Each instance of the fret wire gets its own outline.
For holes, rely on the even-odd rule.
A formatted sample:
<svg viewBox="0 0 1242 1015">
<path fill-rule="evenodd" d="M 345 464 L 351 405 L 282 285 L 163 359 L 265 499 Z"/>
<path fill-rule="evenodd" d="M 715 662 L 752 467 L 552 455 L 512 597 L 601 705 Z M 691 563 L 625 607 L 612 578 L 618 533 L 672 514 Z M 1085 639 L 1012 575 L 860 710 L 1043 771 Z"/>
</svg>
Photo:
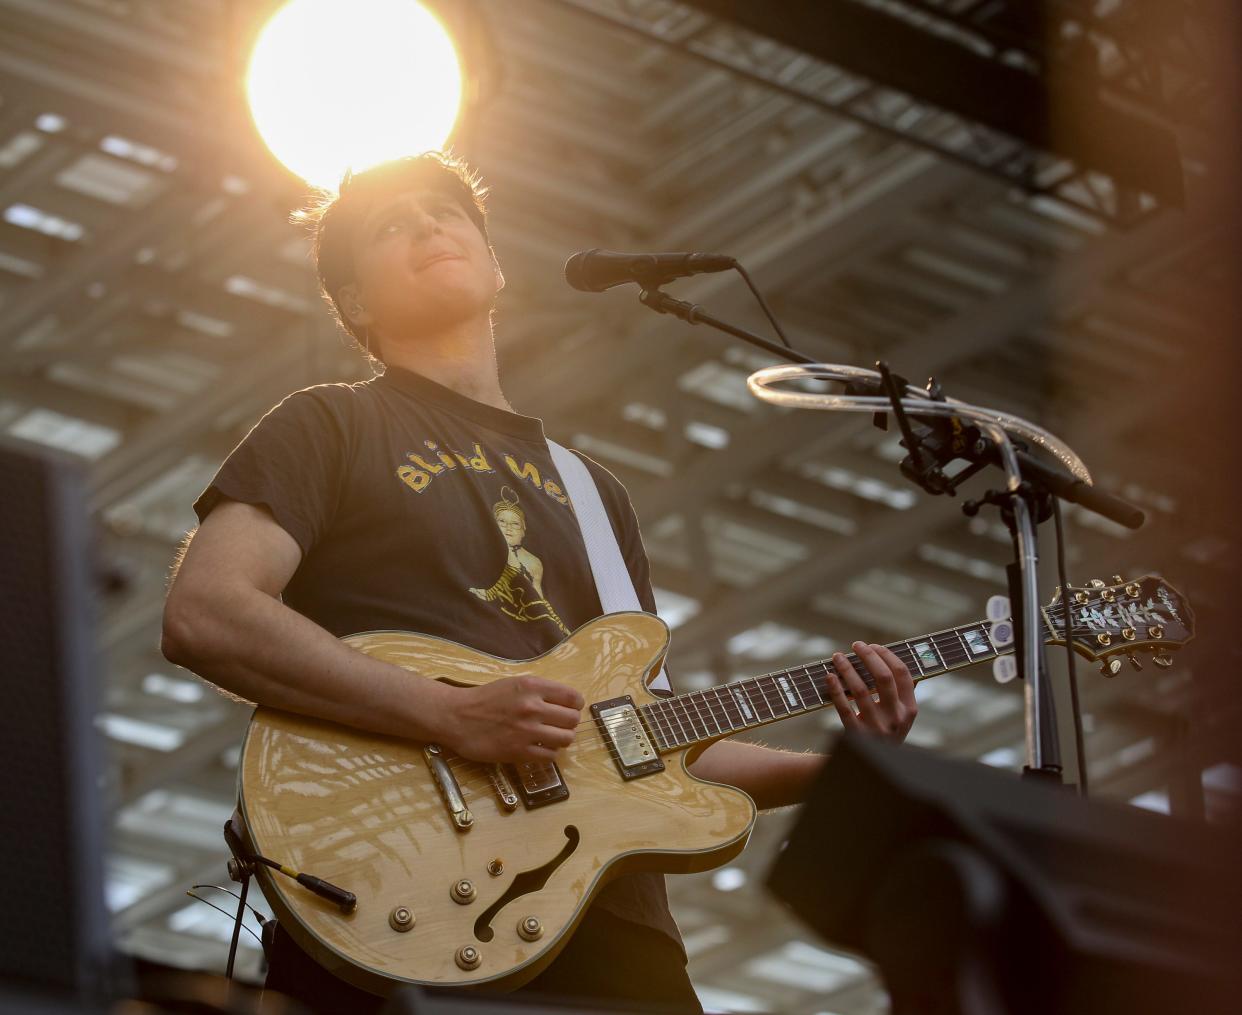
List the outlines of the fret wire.
<svg viewBox="0 0 1242 1015">
<path fill-rule="evenodd" d="M 670 712 L 680 728 L 684 744 L 690 744 L 695 738 L 686 735 L 686 728 L 681 715 L 682 710 L 678 707 L 680 696 L 669 699 L 668 703 Z"/>
<path fill-rule="evenodd" d="M 798 696 L 803 703 L 803 710 L 808 711 L 813 710 L 823 704 L 823 699 L 810 672 L 810 663 L 785 671 L 794 687 Z M 813 691 L 817 700 L 812 704 L 807 704 L 804 688 L 804 682 L 809 685 L 811 691 Z"/>
<path fill-rule="evenodd" d="M 717 726 L 719 732 L 723 733 L 724 731 L 720 721 L 720 704 L 719 695 L 714 685 L 703 691 L 703 697 L 711 712 L 713 719 Z M 715 700 L 708 699 L 709 694 L 713 695 Z M 733 727 L 730 724 L 730 733 Z"/>
<path fill-rule="evenodd" d="M 696 700 L 695 695 L 706 696 L 704 691 L 692 691 L 687 694 L 686 698 L 695 710 L 691 720 L 697 719 L 698 723 L 702 728 L 703 732 L 699 739 L 710 739 L 713 735 L 710 728 L 704 718 L 704 708 L 711 715 L 710 706 L 708 706 L 704 696 L 702 702 Z M 716 724 L 718 733 L 722 732 L 717 722 Z"/>
<path fill-rule="evenodd" d="M 802 711 L 805 706 L 791 706 L 789 699 L 789 689 L 792 685 L 785 674 L 777 673 L 770 676 L 771 682 L 781 702 L 782 707 L 786 709 L 786 715 L 792 715 L 796 711 Z M 796 694 L 796 688 L 794 696 L 801 702 L 801 696 Z"/>
<path fill-rule="evenodd" d="M 746 686 L 749 681 L 740 681 L 739 685 L 742 691 L 750 705 L 751 712 L 755 717 L 755 722 L 751 725 L 756 725 L 762 721 L 762 715 L 756 710 L 753 697 L 750 693 L 750 689 Z"/>
<path fill-rule="evenodd" d="M 813 677 L 810 672 L 810 664 L 806 664 L 802 667 L 810 684 L 816 695 L 819 705 L 824 705 L 824 699 Z"/>
<path fill-rule="evenodd" d="M 790 714 L 778 689 L 774 689 L 776 693 L 776 698 L 786 710 L 785 715 Z M 760 681 L 767 680 L 770 686 L 772 681 L 770 676 L 765 674 L 763 677 L 759 678 Z M 769 708 L 772 714 L 773 719 L 778 718 L 769 701 Z M 767 697 L 767 689 L 760 683 L 761 692 Z"/>
<path fill-rule="evenodd" d="M 689 692 L 685 697 L 685 701 L 693 708 L 693 712 L 687 711 L 687 716 L 690 722 L 692 731 L 695 735 L 695 739 L 705 739 L 709 736 L 706 724 L 703 720 L 701 712 L 697 704 L 694 700 L 694 692 Z M 698 731 L 701 725 L 702 731 Z"/>
<path fill-rule="evenodd" d="M 799 701 L 803 711 L 807 710 L 807 705 L 796 680 L 791 673 L 786 678 L 793 688 L 795 694 Z"/>
<path fill-rule="evenodd" d="M 689 727 L 690 739 L 688 742 L 693 742 L 701 739 L 701 735 L 694 721 L 695 716 L 689 707 L 691 703 L 690 695 L 692 691 L 679 696 L 678 700 L 685 724 Z"/>
<path fill-rule="evenodd" d="M 716 732 L 719 736 L 723 731 L 712 707 L 707 700 L 707 693 L 705 689 L 704 691 L 700 692 L 703 703 L 707 709 L 708 715 L 712 720 L 716 727 Z"/>
<path fill-rule="evenodd" d="M 653 706 L 656 713 L 659 717 L 662 728 L 666 730 L 666 738 L 671 746 L 678 746 L 678 740 L 668 716 L 666 700 L 662 699 Z"/>
<path fill-rule="evenodd" d="M 822 666 L 822 663 L 809 663 L 799 667 L 802 673 L 790 673 L 790 680 L 794 681 L 794 686 L 798 688 L 800 696 L 802 696 L 802 681 L 806 681 L 811 687 L 811 691 L 815 691 L 815 703 L 806 707 L 808 712 L 823 705 L 823 698 L 814 676 L 811 672 L 811 666 Z"/>
<path fill-rule="evenodd" d="M 667 706 L 667 700 L 661 699 L 658 703 L 657 713 L 660 717 L 662 726 L 666 733 L 666 738 L 671 746 L 676 746 L 677 742 L 677 738 L 670 721 Z"/>
<path fill-rule="evenodd" d="M 752 679 L 754 686 L 759 690 L 762 701 L 768 712 L 768 719 L 773 720 L 777 717 L 771 705 L 766 692 L 761 683 L 762 677 L 757 677 Z"/>
<path fill-rule="evenodd" d="M 664 725 L 667 729 L 670 743 L 671 746 L 679 746 L 679 739 L 673 726 L 671 717 L 672 713 L 668 699 L 662 699 L 659 704 L 659 711 Z"/>
<path fill-rule="evenodd" d="M 750 718 L 745 719 L 748 727 L 756 725 L 761 722 L 761 717 L 755 707 L 753 699 L 744 680 L 740 680 L 736 682 L 734 696 L 740 695 L 746 701 L 746 708 L 742 716 L 749 714 Z"/>
<path fill-rule="evenodd" d="M 656 743 L 657 751 L 667 749 L 668 745 L 663 742 L 663 734 L 658 725 L 654 719 L 655 712 L 650 709 L 648 705 L 641 705 L 637 710 L 642 717 L 646 720 L 646 725 L 651 731 Z"/>
<path fill-rule="evenodd" d="M 967 649 L 961 634 L 960 628 L 954 627 L 944 635 L 947 640 L 950 634 L 952 638 L 947 647 L 950 651 L 950 655 L 954 657 L 954 661 L 950 662 L 947 658 L 946 662 L 949 667 L 955 667 L 969 661 L 971 657 Z M 941 646 L 941 652 L 943 658 L 946 646 Z"/>
<path fill-rule="evenodd" d="M 731 695 L 721 696 L 719 685 L 712 689 L 716 695 L 717 701 L 724 713 L 726 721 L 728 722 L 731 732 L 741 728 L 734 724 L 732 717 L 729 711 L 729 704 L 731 699 Z"/>
</svg>

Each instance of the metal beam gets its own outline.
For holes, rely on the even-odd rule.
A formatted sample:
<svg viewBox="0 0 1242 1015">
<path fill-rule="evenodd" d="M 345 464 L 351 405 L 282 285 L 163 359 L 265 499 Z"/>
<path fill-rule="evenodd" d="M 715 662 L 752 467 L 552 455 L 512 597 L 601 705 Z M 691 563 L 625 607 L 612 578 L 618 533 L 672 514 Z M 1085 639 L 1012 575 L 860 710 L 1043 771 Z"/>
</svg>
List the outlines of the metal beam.
<svg viewBox="0 0 1242 1015">
<path fill-rule="evenodd" d="M 928 31 L 881 7 L 845 0 L 822 0 L 814 4 L 756 5 L 745 0 L 685 0 L 690 6 L 880 84 L 1022 141 L 1029 146 L 1073 160 L 1080 168 L 1106 174 L 1125 186 L 1156 195 L 1163 203 L 1182 206 L 1185 194 L 1174 132 L 1105 103 L 1090 87 L 1067 88 L 1054 68 L 1045 68 L 1042 74 L 1003 61 L 1000 50 L 985 55 L 942 32 Z"/>
</svg>

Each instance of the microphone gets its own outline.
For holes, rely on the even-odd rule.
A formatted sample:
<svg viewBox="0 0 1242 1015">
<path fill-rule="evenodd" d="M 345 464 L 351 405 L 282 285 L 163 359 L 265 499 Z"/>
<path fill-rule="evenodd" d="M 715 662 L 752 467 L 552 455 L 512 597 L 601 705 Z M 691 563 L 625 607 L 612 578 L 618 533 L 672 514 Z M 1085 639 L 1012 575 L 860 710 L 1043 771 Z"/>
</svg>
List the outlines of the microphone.
<svg viewBox="0 0 1242 1015">
<path fill-rule="evenodd" d="M 636 282 L 647 288 L 692 275 L 730 270 L 738 264 L 734 258 L 724 255 L 696 253 L 622 253 L 597 248 L 574 254 L 566 262 L 564 271 L 565 279 L 570 286 L 581 291 L 600 292 L 623 283 Z"/>
</svg>

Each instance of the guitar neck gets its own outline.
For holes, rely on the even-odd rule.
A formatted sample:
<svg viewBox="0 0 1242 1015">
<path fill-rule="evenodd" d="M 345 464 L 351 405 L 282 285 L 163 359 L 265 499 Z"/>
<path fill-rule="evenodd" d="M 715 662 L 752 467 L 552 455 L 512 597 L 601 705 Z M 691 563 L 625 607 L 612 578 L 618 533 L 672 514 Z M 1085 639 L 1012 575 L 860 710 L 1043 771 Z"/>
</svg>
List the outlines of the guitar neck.
<svg viewBox="0 0 1242 1015">
<path fill-rule="evenodd" d="M 826 686 L 827 674 L 837 672 L 830 658 L 654 701 L 640 707 L 661 752 L 677 750 L 814 711 L 832 705 Z M 1012 646 L 998 650 L 989 639 L 990 622 L 979 621 L 887 645 L 905 663 L 916 682 L 1014 652 Z M 845 653 L 848 660 L 870 689 L 875 690 L 875 680 L 857 654 Z M 1054 641 L 1058 634 L 1046 611 L 1041 611 L 1044 641 Z"/>
</svg>

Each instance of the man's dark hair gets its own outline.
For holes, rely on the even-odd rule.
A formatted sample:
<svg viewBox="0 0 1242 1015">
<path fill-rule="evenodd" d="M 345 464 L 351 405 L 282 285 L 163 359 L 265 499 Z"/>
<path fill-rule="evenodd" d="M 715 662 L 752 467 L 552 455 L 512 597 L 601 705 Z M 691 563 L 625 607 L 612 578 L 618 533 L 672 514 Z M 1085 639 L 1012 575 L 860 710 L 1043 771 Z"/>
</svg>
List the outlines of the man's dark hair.
<svg viewBox="0 0 1242 1015">
<path fill-rule="evenodd" d="M 291 215 L 291 222 L 308 227 L 312 235 L 312 251 L 322 297 L 328 302 L 336 319 L 354 340 L 371 358 L 383 362 L 373 339 L 369 342 L 341 311 L 337 297 L 343 286 L 356 280 L 353 252 L 357 231 L 367 214 L 377 203 L 405 190 L 424 187 L 447 193 L 458 202 L 488 243 L 485 202 L 488 191 L 475 170 L 449 152 L 428 151 L 417 155 L 397 158 L 357 173 L 346 172 L 336 193 L 322 189 L 314 190 L 305 204 Z"/>
</svg>

